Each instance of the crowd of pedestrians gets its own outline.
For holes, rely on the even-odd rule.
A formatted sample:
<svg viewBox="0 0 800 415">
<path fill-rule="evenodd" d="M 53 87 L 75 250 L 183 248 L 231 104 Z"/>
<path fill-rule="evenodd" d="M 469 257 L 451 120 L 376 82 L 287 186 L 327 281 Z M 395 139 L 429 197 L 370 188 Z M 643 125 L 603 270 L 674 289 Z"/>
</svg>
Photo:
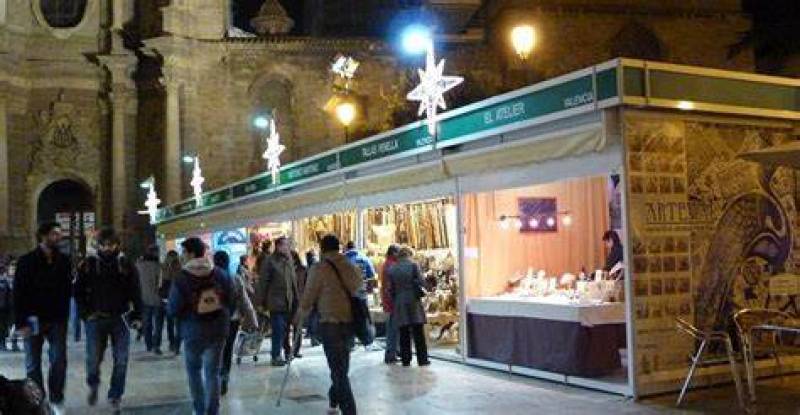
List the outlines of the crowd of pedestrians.
<svg viewBox="0 0 800 415">
<path fill-rule="evenodd" d="M 220 398 L 228 393 L 233 356 L 243 337 L 270 332 L 271 366 L 280 367 L 302 356 L 300 346 L 305 335 L 314 347 L 321 343 L 330 372 L 329 413 L 356 414 L 356 405 L 348 376 L 351 354 L 355 345 L 353 298 L 363 298 L 380 284 L 382 306 L 387 315 L 385 363 L 410 365 L 412 337 L 419 366 L 429 365 L 424 336 L 425 315 L 421 302 L 424 290 L 419 266 L 412 261 L 413 252 L 407 247 L 390 246 L 381 273 L 349 242 L 343 251 L 336 235 L 327 235 L 320 240 L 321 257 L 309 250 L 303 261 L 290 238 L 282 237 L 263 244 L 255 261 L 246 255 L 239 258 L 239 266 L 233 270 L 227 251 L 210 252 L 203 240 L 194 237 L 183 240 L 179 252 L 169 251 L 162 257 L 158 246 L 150 246 L 136 261 L 124 255 L 121 237 L 110 227 L 98 232 L 96 252 L 76 262 L 58 249 L 63 234 L 57 222 L 42 224 L 37 231 L 38 246 L 18 259 L 0 260 L 0 350 L 19 350 L 19 339 L 24 345 L 26 375 L 45 392 L 55 414 L 64 413 L 68 332 L 71 325 L 77 341 L 83 328 L 85 335 L 85 367 L 89 406 L 97 405 L 102 380 L 100 368 L 109 344 L 113 361 L 106 398 L 114 413 L 121 411 L 134 330 L 139 333 L 147 352 L 162 357 L 162 335 L 166 327 L 169 352 L 176 357 L 182 352 L 194 414 L 219 414 Z M 42 372 L 42 354 L 45 342 L 48 346 L 49 371 L 46 384 Z"/>
</svg>

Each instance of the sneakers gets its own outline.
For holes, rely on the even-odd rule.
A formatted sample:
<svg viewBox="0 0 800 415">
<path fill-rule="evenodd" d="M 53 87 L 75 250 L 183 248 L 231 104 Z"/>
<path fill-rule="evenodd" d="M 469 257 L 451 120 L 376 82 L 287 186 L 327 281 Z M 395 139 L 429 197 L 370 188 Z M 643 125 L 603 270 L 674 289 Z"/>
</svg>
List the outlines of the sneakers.
<svg viewBox="0 0 800 415">
<path fill-rule="evenodd" d="M 424 360 L 426 361 L 418 362 L 418 366 L 422 367 L 426 366 L 430 366 L 431 365 L 431 361 L 429 360 Z"/>
<path fill-rule="evenodd" d="M 285 360 L 281 358 L 276 358 L 278 359 L 272 359 L 271 364 L 274 367 L 282 367 L 286 365 L 286 361 Z"/>
<path fill-rule="evenodd" d="M 118 414 L 121 413 L 121 400 L 117 398 L 118 399 L 109 399 L 109 404 L 114 414 Z"/>
<path fill-rule="evenodd" d="M 94 406 L 97 404 L 98 396 L 98 387 L 90 387 L 90 391 L 87 397 L 87 402 L 89 406 Z"/>
</svg>

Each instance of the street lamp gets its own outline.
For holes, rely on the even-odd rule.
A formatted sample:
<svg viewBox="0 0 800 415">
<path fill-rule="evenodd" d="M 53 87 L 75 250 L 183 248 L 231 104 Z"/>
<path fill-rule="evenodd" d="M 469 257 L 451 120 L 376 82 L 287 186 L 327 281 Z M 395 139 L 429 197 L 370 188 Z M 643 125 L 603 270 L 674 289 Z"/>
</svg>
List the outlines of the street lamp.
<svg viewBox="0 0 800 415">
<path fill-rule="evenodd" d="M 343 126 L 345 130 L 345 141 L 348 141 L 349 137 L 349 128 L 356 116 L 356 106 L 352 102 L 346 101 L 342 101 L 336 106 L 335 110 L 337 118 Z"/>
<path fill-rule="evenodd" d="M 410 55 L 417 55 L 425 53 L 433 42 L 433 37 L 429 28 L 421 24 L 413 24 L 405 28 L 401 35 L 402 46 L 405 52 Z"/>
<path fill-rule="evenodd" d="M 530 25 L 525 24 L 523 25 L 519 25 L 514 27 L 511 32 L 511 40 L 515 51 L 521 60 L 525 61 L 530 55 L 535 45 L 536 39 L 535 29 Z"/>
</svg>

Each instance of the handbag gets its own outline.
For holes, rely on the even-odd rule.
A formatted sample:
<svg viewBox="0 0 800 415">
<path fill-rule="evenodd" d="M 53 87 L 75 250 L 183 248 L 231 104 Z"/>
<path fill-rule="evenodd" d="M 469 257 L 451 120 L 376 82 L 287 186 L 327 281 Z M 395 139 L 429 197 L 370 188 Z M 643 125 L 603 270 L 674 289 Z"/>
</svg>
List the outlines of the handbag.
<svg viewBox="0 0 800 415">
<path fill-rule="evenodd" d="M 351 324 L 355 335 L 362 344 L 366 346 L 372 344 L 374 337 L 371 328 L 371 318 L 366 300 L 359 297 L 351 295 L 346 288 L 339 270 L 331 260 L 327 259 L 324 261 L 331 266 L 336 274 L 342 288 L 348 298 L 350 298 L 351 311 L 353 319 Z"/>
</svg>

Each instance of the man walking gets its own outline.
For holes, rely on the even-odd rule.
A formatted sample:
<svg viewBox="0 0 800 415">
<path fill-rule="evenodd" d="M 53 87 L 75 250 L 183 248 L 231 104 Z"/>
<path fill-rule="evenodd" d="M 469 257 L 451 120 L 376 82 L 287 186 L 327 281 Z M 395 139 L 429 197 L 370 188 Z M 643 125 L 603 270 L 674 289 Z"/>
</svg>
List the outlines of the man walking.
<svg viewBox="0 0 800 415">
<path fill-rule="evenodd" d="M 162 355 L 161 346 L 164 319 L 162 318 L 163 310 L 162 298 L 159 294 L 159 290 L 161 283 L 161 266 L 159 263 L 159 255 L 158 246 L 153 245 L 148 247 L 144 255 L 136 262 L 136 266 L 140 280 L 140 284 L 142 293 L 143 311 L 143 327 L 145 344 L 147 352 L 152 352 L 156 355 Z"/>
<path fill-rule="evenodd" d="M 10 335 L 11 328 L 14 324 L 13 309 L 13 271 L 11 261 L 0 269 L 0 351 L 7 351 L 7 338 L 10 336 L 13 344 L 13 351 L 19 351 L 16 337 Z"/>
<path fill-rule="evenodd" d="M 130 346 L 130 332 L 125 320 L 127 314 L 133 327 L 141 327 L 141 294 L 137 269 L 131 261 L 120 253 L 120 238 L 112 228 L 100 230 L 97 240 L 98 249 L 97 256 L 91 256 L 81 263 L 75 285 L 75 296 L 81 318 L 85 320 L 86 340 L 86 363 L 87 381 L 90 391 L 87 400 L 89 405 L 93 406 L 97 403 L 100 380 L 100 367 L 109 339 L 112 346 L 113 366 L 109 391 L 107 395 L 108 401 L 114 411 L 119 413 L 122 398 L 125 388 Z"/>
<path fill-rule="evenodd" d="M 25 361 L 27 376 L 44 388 L 41 364 L 41 356 L 45 339 L 49 346 L 49 368 L 47 392 L 56 414 L 63 414 L 64 389 L 66 378 L 67 358 L 66 347 L 67 323 L 70 312 L 70 300 L 72 289 L 71 263 L 69 258 L 58 251 L 57 247 L 62 237 L 61 229 L 57 223 L 50 222 L 40 225 L 37 231 L 38 247 L 20 258 L 17 265 L 14 294 L 14 311 L 17 330 L 24 339 L 25 351 Z"/>
<path fill-rule="evenodd" d="M 173 281 L 169 298 L 168 313 L 178 318 L 184 349 L 187 374 L 195 415 L 217 415 L 219 411 L 220 387 L 220 372 L 223 350 L 229 330 L 230 318 L 235 306 L 232 281 L 222 270 L 215 268 L 213 264 L 206 256 L 206 246 L 199 238 L 191 237 L 181 243 L 186 261 L 181 275 Z"/>
<path fill-rule="evenodd" d="M 287 363 L 281 356 L 281 348 L 285 349 L 284 354 L 286 359 L 291 359 L 291 344 L 287 339 L 291 314 L 298 300 L 298 290 L 295 272 L 295 266 L 291 256 L 289 240 L 285 237 L 280 237 L 275 240 L 275 252 L 265 260 L 260 271 L 260 277 L 258 286 L 256 303 L 259 308 L 269 311 L 272 330 L 271 345 L 272 366 L 283 366 Z"/>
<path fill-rule="evenodd" d="M 339 409 L 343 415 L 356 415 L 356 406 L 348 376 L 350 356 L 350 345 L 354 337 L 351 297 L 363 289 L 364 283 L 359 269 L 340 253 L 340 240 L 334 235 L 327 235 L 321 239 L 322 260 L 310 268 L 308 279 L 300 306 L 300 311 L 296 318 L 298 323 L 308 316 L 315 304 L 320 314 L 320 330 L 324 350 L 331 375 L 332 385 L 329 391 L 329 413 L 336 414 Z"/>
</svg>

